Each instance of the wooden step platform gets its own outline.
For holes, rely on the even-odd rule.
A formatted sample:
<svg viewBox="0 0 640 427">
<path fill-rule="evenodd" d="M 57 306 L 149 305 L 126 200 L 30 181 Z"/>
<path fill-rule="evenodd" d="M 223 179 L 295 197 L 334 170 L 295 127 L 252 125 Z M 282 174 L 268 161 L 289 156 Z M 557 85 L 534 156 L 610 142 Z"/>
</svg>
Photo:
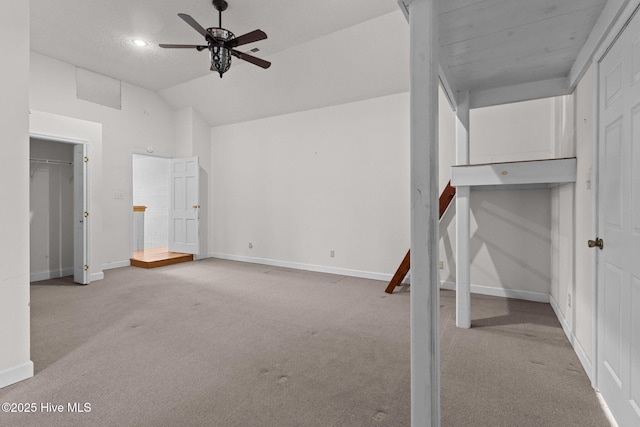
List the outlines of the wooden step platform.
<svg viewBox="0 0 640 427">
<path fill-rule="evenodd" d="M 193 260 L 193 255 L 181 253 L 169 252 L 168 247 L 162 247 L 158 248 L 153 248 L 135 251 L 133 257 L 129 259 L 131 266 L 146 268 L 153 268 L 191 261 Z"/>
</svg>

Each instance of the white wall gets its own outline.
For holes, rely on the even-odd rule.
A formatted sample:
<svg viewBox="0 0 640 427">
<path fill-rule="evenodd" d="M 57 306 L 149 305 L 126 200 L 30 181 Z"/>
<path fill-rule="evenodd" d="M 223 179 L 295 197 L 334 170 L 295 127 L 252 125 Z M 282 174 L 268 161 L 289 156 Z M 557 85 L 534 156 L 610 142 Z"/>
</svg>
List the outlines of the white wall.
<svg viewBox="0 0 640 427">
<path fill-rule="evenodd" d="M 555 157 L 552 150 L 555 139 L 556 102 L 554 97 L 536 100 L 475 109 L 471 109 L 470 116 L 471 139 L 470 148 L 470 163 L 475 164 L 509 161 L 544 159 Z"/>
<path fill-rule="evenodd" d="M 42 163 L 34 161 L 30 161 L 30 212 L 31 216 L 30 227 L 30 265 L 31 281 L 44 280 L 51 278 L 73 275 L 74 262 L 73 237 L 74 178 L 73 155 L 73 145 L 69 144 L 38 140 L 32 138 L 30 144 L 30 158 L 56 160 L 64 163 Z"/>
<path fill-rule="evenodd" d="M 543 301 L 548 301 L 551 281 L 551 267 L 549 255 L 551 240 L 551 208 L 550 189 L 532 190 L 472 190 L 471 195 L 471 277 L 472 291 Z M 552 98 L 474 109 L 470 113 L 470 163 L 482 163 L 542 159 L 555 157 L 553 151 L 556 135 L 556 100 Z M 455 284 L 455 207 L 446 214 L 441 223 L 440 258 L 444 263 L 441 278 L 450 289 Z"/>
<path fill-rule="evenodd" d="M 574 152 L 577 158 L 577 179 L 575 184 L 562 186 L 552 191 L 553 218 L 552 223 L 552 285 L 551 289 L 552 303 L 568 332 L 570 338 L 588 374 L 592 374 L 590 367 L 593 354 L 593 335 L 594 287 L 595 283 L 593 275 L 595 259 L 594 250 L 587 247 L 586 241 L 595 238 L 593 214 L 594 198 L 592 186 L 592 173 L 594 140 L 593 123 L 594 88 L 593 73 L 591 68 L 582 79 L 573 95 L 567 97 L 559 106 L 560 123 L 566 128 L 565 137 L 560 131 L 555 148 L 559 155 L 570 155 Z"/>
<path fill-rule="evenodd" d="M 169 215 L 170 201 L 170 159 L 160 157 L 134 154 L 133 159 L 133 206 L 147 206 L 144 215 L 144 249 L 168 246 Z"/>
<path fill-rule="evenodd" d="M 30 93 L 30 108 L 34 110 L 102 124 L 102 145 L 100 154 L 93 150 L 91 155 L 95 161 L 91 166 L 93 172 L 100 167 L 104 172 L 104 179 L 96 189 L 99 200 L 94 206 L 98 206 L 103 219 L 98 229 L 98 235 L 93 239 L 100 249 L 99 264 L 107 267 L 127 263 L 130 256 L 131 217 L 132 213 L 131 152 L 145 152 L 147 147 L 153 147 L 156 154 L 172 157 L 175 149 L 174 112 L 157 93 L 122 82 L 122 109 L 118 110 L 78 99 L 76 95 L 76 70 L 75 66 L 32 52 L 31 56 Z M 114 199 L 114 193 L 124 193 L 124 199 Z"/>
<path fill-rule="evenodd" d="M 33 376 L 33 365 L 30 360 L 29 261 L 29 161 L 29 120 L 28 116 L 29 102 L 29 3 L 22 0 L 7 0 L 0 3 L 0 50 L 7 59 L 0 68 L 0 80 L 4 82 L 0 99 L 0 128 L 3 154 L 0 158 L 0 178 L 3 183 L 0 187 L 0 195 L 3 201 L 0 205 L 0 233 L 4 244 L 0 245 L 0 388 Z"/>
<path fill-rule="evenodd" d="M 378 98 L 238 124 L 212 128 L 211 226 L 210 245 L 212 255 L 264 262 L 276 262 L 294 267 L 318 269 L 387 279 L 394 272 L 409 247 L 409 158 L 408 93 Z M 455 145 L 453 141 L 453 114 L 442 96 L 441 135 L 447 146 L 441 151 L 442 163 L 450 166 L 453 161 Z M 449 179 L 448 167 L 442 167 L 441 189 Z M 335 251 L 335 257 L 330 257 L 330 251 Z"/>
<path fill-rule="evenodd" d="M 408 94 L 399 94 L 385 97 L 238 124 L 218 127 L 212 129 L 212 158 L 211 201 L 212 211 L 211 252 L 217 255 L 241 257 L 247 259 L 284 261 L 300 267 L 314 266 L 372 273 L 392 273 L 409 246 Z M 335 258 L 329 257 L 333 249 Z"/>
</svg>

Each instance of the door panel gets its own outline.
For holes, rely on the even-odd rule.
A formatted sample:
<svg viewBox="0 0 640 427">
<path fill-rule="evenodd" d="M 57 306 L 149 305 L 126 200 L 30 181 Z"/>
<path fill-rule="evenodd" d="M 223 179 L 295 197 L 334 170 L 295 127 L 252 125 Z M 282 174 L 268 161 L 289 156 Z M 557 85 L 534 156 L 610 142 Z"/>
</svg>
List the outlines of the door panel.
<svg viewBox="0 0 640 427">
<path fill-rule="evenodd" d="M 171 160 L 171 203 L 169 241 L 169 250 L 175 252 L 199 254 L 199 166 L 197 157 L 191 158 L 177 158 Z"/>
<path fill-rule="evenodd" d="M 640 126 L 640 18 L 635 16 L 599 65 L 600 87 L 599 125 L 600 129 L 598 163 L 599 174 L 598 191 L 598 232 L 604 243 L 604 248 L 597 253 L 598 270 L 597 297 L 597 385 L 620 427 L 640 425 L 640 238 L 638 223 L 640 225 L 640 188 L 638 174 Z"/>
<path fill-rule="evenodd" d="M 89 217 L 84 215 L 86 211 L 88 214 L 87 195 L 88 185 L 87 168 L 88 150 L 87 144 L 75 144 L 74 149 L 74 224 L 73 230 L 74 236 L 74 282 L 87 285 L 90 281 L 90 276 L 88 268 L 88 233 Z"/>
</svg>

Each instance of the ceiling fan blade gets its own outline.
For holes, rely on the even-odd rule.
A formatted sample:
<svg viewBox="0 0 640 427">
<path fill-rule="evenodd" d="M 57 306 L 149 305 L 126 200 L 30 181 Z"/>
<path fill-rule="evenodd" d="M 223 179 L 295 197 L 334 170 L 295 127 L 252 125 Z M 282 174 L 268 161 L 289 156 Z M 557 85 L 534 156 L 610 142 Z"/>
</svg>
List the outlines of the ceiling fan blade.
<svg viewBox="0 0 640 427">
<path fill-rule="evenodd" d="M 193 48 L 198 49 L 196 50 L 201 51 L 208 48 L 208 46 L 204 45 L 196 45 L 176 44 L 159 44 L 160 47 L 165 48 L 187 48 L 185 49 Z"/>
<path fill-rule="evenodd" d="M 267 38 L 267 34 L 261 30 L 258 29 L 235 38 L 226 42 L 225 41 L 225 46 L 231 48 L 258 41 L 263 40 Z"/>
<path fill-rule="evenodd" d="M 231 49 L 231 54 L 238 58 L 246 61 L 265 69 L 269 68 L 272 64 L 270 62 L 253 56 L 236 50 Z"/>
<path fill-rule="evenodd" d="M 188 24 L 206 38 L 210 38 L 211 37 L 210 33 L 207 32 L 205 28 L 204 28 L 193 18 L 190 15 L 182 13 L 180 13 L 177 15 L 181 18 Z"/>
</svg>

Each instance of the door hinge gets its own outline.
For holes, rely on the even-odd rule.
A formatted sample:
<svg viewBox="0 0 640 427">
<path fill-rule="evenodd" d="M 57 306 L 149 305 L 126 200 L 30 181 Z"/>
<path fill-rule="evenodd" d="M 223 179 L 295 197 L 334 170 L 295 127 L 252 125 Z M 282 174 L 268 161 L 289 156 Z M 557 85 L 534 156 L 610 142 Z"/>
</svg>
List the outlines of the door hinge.
<svg viewBox="0 0 640 427">
<path fill-rule="evenodd" d="M 85 264 L 84 266 L 84 270 L 87 271 L 89 270 L 89 266 Z"/>
<path fill-rule="evenodd" d="M 86 156 L 84 156 L 84 163 L 88 163 L 89 162 L 89 158 Z"/>
<path fill-rule="evenodd" d="M 84 211 L 84 216 L 86 219 L 89 215 L 90 214 L 86 211 Z"/>
</svg>

